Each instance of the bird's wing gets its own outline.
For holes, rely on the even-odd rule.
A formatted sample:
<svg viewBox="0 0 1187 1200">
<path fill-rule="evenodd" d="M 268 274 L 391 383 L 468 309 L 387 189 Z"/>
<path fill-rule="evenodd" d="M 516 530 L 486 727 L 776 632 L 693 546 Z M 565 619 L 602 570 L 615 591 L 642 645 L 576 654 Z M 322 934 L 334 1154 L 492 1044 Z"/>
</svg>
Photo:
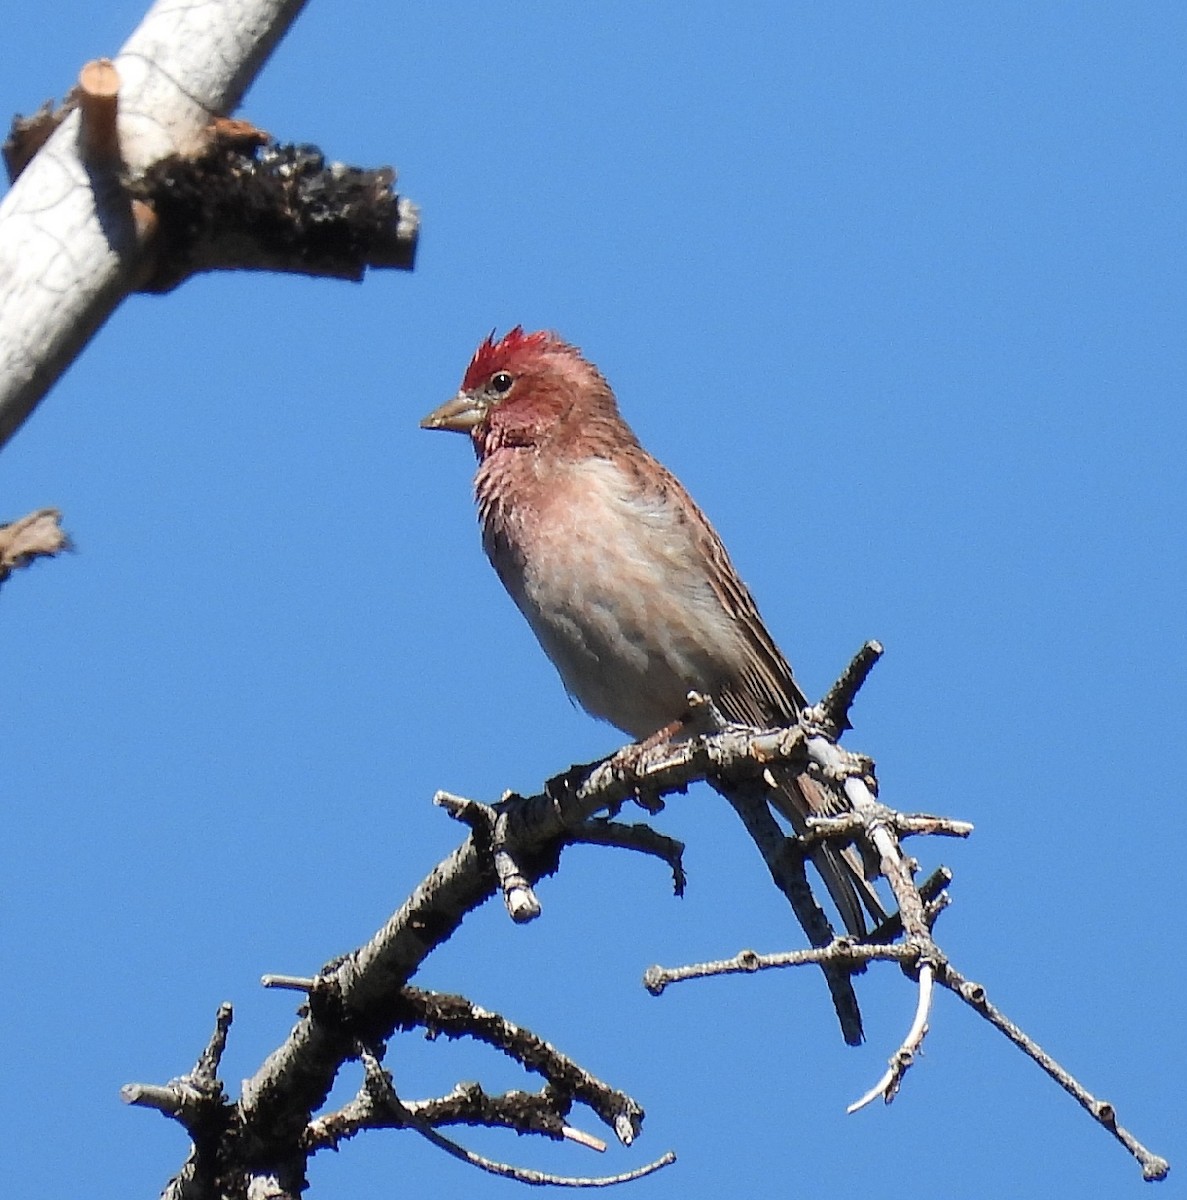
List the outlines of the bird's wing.
<svg viewBox="0 0 1187 1200">
<path fill-rule="evenodd" d="M 726 719 L 763 728 L 793 723 L 807 703 L 788 663 L 765 626 L 754 599 L 733 564 L 717 532 L 674 475 L 660 467 L 670 496 L 690 516 L 693 540 L 704 561 L 711 586 L 726 613 L 740 628 L 743 635 L 743 659 L 715 691 L 714 699 Z M 887 915 L 872 884 L 865 878 L 860 855 L 852 848 L 821 845 L 811 855 L 850 935 L 862 936 L 866 933 L 865 909 L 877 923 Z M 782 771 L 773 773 L 771 801 L 799 834 L 806 830 L 806 817 L 836 811 L 827 791 L 809 776 Z"/>
<path fill-rule="evenodd" d="M 766 628 L 751 593 L 738 574 L 719 535 L 677 478 L 653 458 L 654 469 L 637 473 L 635 477 L 653 480 L 655 488 L 662 489 L 664 501 L 681 515 L 689 541 L 704 568 L 706 578 L 726 614 L 743 631 L 744 660 L 734 665 L 734 677 L 724 687 L 734 711 L 730 719 L 763 727 L 792 722 L 808 701 L 793 677 L 792 670 Z M 650 457 L 640 447 L 634 447 L 634 455 Z"/>
</svg>

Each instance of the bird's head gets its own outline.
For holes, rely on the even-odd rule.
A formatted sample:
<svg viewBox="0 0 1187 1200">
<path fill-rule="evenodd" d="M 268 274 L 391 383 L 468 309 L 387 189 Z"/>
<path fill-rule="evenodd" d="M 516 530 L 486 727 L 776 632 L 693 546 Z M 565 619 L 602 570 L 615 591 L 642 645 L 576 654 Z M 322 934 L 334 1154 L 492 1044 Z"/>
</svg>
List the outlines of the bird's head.
<svg viewBox="0 0 1187 1200">
<path fill-rule="evenodd" d="M 526 333 L 518 326 L 497 341 L 490 335 L 480 344 L 471 361 L 457 395 L 422 419 L 421 428 L 446 430 L 470 434 L 480 459 L 504 446 L 540 447 L 547 444 L 559 447 L 606 424 L 622 425 L 613 394 L 602 374 L 574 347 L 548 331 Z"/>
</svg>

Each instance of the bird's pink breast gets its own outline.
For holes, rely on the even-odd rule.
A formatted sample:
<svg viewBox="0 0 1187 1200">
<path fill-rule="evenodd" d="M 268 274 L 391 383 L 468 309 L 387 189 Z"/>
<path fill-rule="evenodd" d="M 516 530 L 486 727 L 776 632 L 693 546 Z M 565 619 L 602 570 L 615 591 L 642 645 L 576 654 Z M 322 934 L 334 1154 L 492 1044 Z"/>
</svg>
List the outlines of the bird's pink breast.
<svg viewBox="0 0 1187 1200">
<path fill-rule="evenodd" d="M 574 698 L 587 710 L 640 739 L 684 715 L 688 690 L 713 691 L 721 680 L 735 674 L 742 651 L 737 630 L 710 583 L 707 565 L 676 497 L 665 491 L 642 486 L 638 475 L 602 457 L 548 464 L 532 451 L 507 451 L 490 456 L 480 468 L 477 483 L 487 554 Z"/>
</svg>

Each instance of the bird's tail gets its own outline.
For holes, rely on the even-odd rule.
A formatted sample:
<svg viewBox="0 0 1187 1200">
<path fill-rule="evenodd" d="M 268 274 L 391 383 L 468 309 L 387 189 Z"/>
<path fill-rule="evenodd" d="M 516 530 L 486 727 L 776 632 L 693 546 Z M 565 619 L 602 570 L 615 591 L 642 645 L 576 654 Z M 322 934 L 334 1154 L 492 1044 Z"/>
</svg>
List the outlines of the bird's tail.
<svg viewBox="0 0 1187 1200">
<path fill-rule="evenodd" d="M 810 859 L 819 873 L 840 915 L 847 932 L 854 937 L 863 938 L 868 931 L 867 913 L 875 927 L 886 920 L 888 916 L 872 883 L 866 878 L 860 854 L 851 846 L 842 847 L 829 843 L 821 843 L 810 852 Z M 837 805 L 830 802 L 826 792 L 816 781 L 806 774 L 795 775 L 785 772 L 767 771 L 768 782 L 772 785 L 771 800 L 774 806 L 790 823 L 798 835 L 806 830 L 808 816 L 835 815 Z"/>
</svg>

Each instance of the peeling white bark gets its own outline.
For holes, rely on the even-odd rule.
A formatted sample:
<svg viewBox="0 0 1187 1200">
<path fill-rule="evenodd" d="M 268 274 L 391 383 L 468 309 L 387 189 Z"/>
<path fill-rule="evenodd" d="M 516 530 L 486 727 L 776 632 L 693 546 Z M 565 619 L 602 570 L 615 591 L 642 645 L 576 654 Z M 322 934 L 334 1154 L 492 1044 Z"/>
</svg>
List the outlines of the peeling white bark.
<svg viewBox="0 0 1187 1200">
<path fill-rule="evenodd" d="M 72 113 L 32 160 L 0 204 L 0 447 L 5 444 L 134 284 L 139 248 L 128 205 L 114 179 L 88 173 L 78 148 L 79 113 Z M 136 171 L 169 154 L 192 149 L 210 118 L 231 112 L 275 45 L 303 7 L 304 0 L 157 0 L 115 60 L 121 78 L 119 128 L 124 162 Z"/>
</svg>

